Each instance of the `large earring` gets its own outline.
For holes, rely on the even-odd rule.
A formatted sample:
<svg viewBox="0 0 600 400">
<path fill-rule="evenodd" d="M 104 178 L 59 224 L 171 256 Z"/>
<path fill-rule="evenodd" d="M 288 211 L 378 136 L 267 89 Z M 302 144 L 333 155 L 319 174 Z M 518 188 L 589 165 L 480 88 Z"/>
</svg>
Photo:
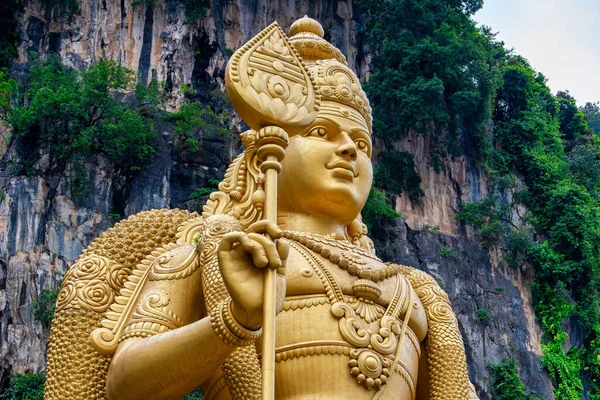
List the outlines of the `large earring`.
<svg viewBox="0 0 600 400">
<path fill-rule="evenodd" d="M 357 218 L 353 220 L 351 224 L 347 226 L 346 231 L 349 237 L 351 242 L 355 245 L 360 246 L 360 240 L 363 234 L 362 223 L 358 218 Z"/>
</svg>

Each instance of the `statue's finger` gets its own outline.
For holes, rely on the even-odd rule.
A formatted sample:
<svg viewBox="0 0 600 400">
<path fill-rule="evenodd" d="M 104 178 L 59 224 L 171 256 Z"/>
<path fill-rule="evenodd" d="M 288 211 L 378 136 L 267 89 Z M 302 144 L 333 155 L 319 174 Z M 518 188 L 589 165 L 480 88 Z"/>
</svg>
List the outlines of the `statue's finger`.
<svg viewBox="0 0 600 400">
<path fill-rule="evenodd" d="M 225 234 L 221 240 L 219 246 L 219 250 L 224 251 L 230 251 L 232 250 L 234 245 L 240 241 L 240 237 L 246 235 L 242 232 L 231 232 L 226 234 Z"/>
<path fill-rule="evenodd" d="M 288 258 L 289 254 L 289 244 L 287 240 L 283 239 L 280 239 L 276 241 L 277 249 L 279 255 L 285 267 L 285 264 Z"/>
<path fill-rule="evenodd" d="M 263 234 L 266 233 L 270 235 L 274 239 L 278 239 L 283 236 L 283 232 L 278 226 L 275 222 L 267 220 L 263 220 L 253 223 L 247 230 L 248 233 L 259 233 Z"/>
<path fill-rule="evenodd" d="M 260 242 L 254 241 L 253 246 L 251 253 L 253 260 L 255 266 L 259 268 L 263 268 L 267 266 L 269 261 L 266 254 L 264 249 Z"/>
<path fill-rule="evenodd" d="M 227 252 L 232 250 L 236 244 L 240 245 L 244 251 L 244 252 L 251 253 L 254 246 L 251 240 L 247 236 L 244 232 L 231 232 L 224 235 L 221 241 L 219 246 L 219 250 Z"/>
<path fill-rule="evenodd" d="M 256 233 L 251 233 L 247 235 L 254 241 L 261 244 L 265 252 L 265 254 L 268 260 L 268 264 L 270 268 L 276 269 L 282 267 L 282 262 L 274 242 L 268 238 L 260 234 Z"/>
</svg>

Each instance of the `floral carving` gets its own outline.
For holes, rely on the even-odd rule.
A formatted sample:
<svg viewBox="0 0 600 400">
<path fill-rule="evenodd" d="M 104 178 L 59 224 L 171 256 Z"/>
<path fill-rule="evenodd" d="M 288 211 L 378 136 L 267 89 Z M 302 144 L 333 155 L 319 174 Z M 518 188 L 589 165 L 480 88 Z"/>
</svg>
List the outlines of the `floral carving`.
<svg viewBox="0 0 600 400">
<path fill-rule="evenodd" d="M 107 281 L 111 287 L 115 291 L 119 291 L 124 285 L 127 280 L 128 276 L 131 274 L 131 270 L 128 268 L 119 264 L 113 263 L 109 269 L 107 273 Z"/>
<path fill-rule="evenodd" d="M 115 299 L 115 294 L 122 288 L 124 283 L 131 272 L 129 268 L 127 268 L 120 264 L 105 257 L 96 255 L 81 257 L 69 270 L 65 276 L 63 283 L 56 302 L 57 311 L 68 308 L 81 308 L 94 311 L 100 313 L 104 313 Z"/>
<path fill-rule="evenodd" d="M 114 299 L 114 293 L 108 284 L 100 279 L 96 279 L 89 282 L 83 286 L 77 288 L 76 294 L 78 303 L 80 307 L 90 309 L 99 313 L 105 312 L 113 301 Z"/>
<path fill-rule="evenodd" d="M 76 291 L 74 283 L 70 281 L 64 282 L 60 291 L 57 298 L 56 307 L 57 312 L 65 308 L 74 299 L 76 295 Z"/>
<path fill-rule="evenodd" d="M 91 280 L 98 277 L 103 274 L 108 270 L 108 266 L 110 262 L 107 258 L 99 256 L 94 256 L 92 257 L 86 257 L 78 261 L 72 268 L 73 272 L 73 278 L 75 278 L 79 281 L 87 280 Z"/>
</svg>

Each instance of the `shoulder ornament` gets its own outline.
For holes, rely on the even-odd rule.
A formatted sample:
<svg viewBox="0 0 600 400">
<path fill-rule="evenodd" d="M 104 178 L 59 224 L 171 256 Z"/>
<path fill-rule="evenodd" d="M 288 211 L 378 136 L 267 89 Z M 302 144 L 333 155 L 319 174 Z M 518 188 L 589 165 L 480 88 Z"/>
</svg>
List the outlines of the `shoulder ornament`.
<svg viewBox="0 0 600 400">
<path fill-rule="evenodd" d="M 408 279 L 425 308 L 428 325 L 428 331 L 426 339 L 427 361 L 430 383 L 429 395 L 431 400 L 459 399 L 477 399 L 468 375 L 464 344 L 459 329 L 456 317 L 451 307 L 449 297 L 432 276 L 422 271 L 406 266 L 400 266 L 400 272 Z"/>
<path fill-rule="evenodd" d="M 157 291 L 146 294 L 142 299 L 136 308 L 129 323 L 125 327 L 119 341 L 132 337 L 146 337 L 165 332 L 183 326 L 181 319 L 174 313 L 167 308 L 170 302 L 170 296 L 165 290 L 158 290 Z"/>
<path fill-rule="evenodd" d="M 112 355 L 116 349 L 120 338 L 127 322 L 137 307 L 140 296 L 147 280 L 178 279 L 188 276 L 198 269 L 198 259 L 196 247 L 192 245 L 179 245 L 174 242 L 154 251 L 137 265 L 124 283 L 124 286 L 106 313 L 106 317 L 102 322 L 102 327 L 94 330 L 91 335 L 91 341 L 94 348 L 102 354 Z"/>
</svg>

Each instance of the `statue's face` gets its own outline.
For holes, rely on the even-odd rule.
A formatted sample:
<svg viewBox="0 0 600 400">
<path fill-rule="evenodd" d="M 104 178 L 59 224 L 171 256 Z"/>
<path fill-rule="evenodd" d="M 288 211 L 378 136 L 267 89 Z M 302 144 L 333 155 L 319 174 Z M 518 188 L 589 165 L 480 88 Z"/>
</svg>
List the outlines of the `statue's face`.
<svg viewBox="0 0 600 400">
<path fill-rule="evenodd" d="M 359 214 L 368 196 L 371 187 L 373 174 L 371 160 L 372 143 L 368 131 L 367 125 L 362 115 L 351 107 L 330 101 L 323 101 L 317 120 L 302 133 L 291 137 L 282 162 L 282 169 L 278 179 L 278 199 L 280 207 L 286 210 L 331 218 L 347 225 Z"/>
</svg>

